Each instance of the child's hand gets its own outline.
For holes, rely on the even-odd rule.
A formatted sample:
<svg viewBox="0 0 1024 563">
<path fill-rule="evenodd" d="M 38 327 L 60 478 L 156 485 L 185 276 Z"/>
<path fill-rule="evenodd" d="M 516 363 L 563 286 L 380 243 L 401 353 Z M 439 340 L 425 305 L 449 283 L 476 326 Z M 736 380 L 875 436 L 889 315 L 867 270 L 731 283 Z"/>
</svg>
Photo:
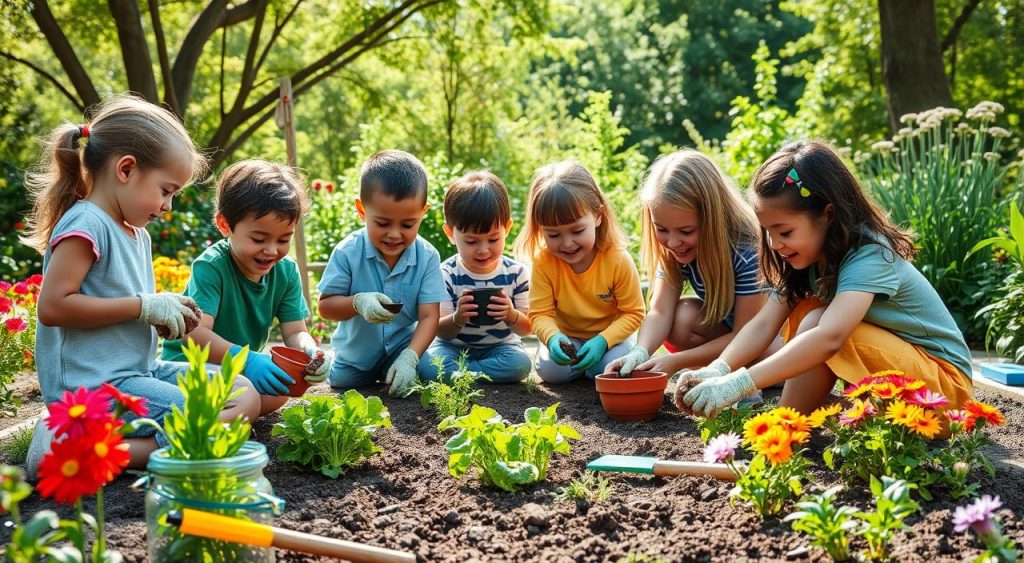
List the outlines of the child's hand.
<svg viewBox="0 0 1024 563">
<path fill-rule="evenodd" d="M 609 363 L 606 368 L 608 372 L 615 372 L 621 377 L 629 377 L 638 366 L 642 364 L 649 363 L 650 355 L 644 347 L 639 345 L 634 345 L 627 354 Z"/>
<path fill-rule="evenodd" d="M 419 355 L 410 348 L 405 348 L 388 369 L 385 382 L 388 390 L 389 395 L 403 398 L 409 395 L 412 391 L 417 379 L 417 367 L 419 360 Z"/>
<path fill-rule="evenodd" d="M 288 386 L 294 383 L 294 379 L 275 364 L 269 354 L 249 351 L 242 373 L 253 385 L 260 395 L 288 395 Z M 229 351 L 234 358 L 240 352 L 241 346 L 235 345 Z"/>
<path fill-rule="evenodd" d="M 138 295 L 141 301 L 141 307 L 139 319 L 157 328 L 162 335 L 166 334 L 165 338 L 174 340 L 182 338 L 188 333 L 187 327 L 191 326 L 193 328 L 198 325 L 199 319 L 193 308 L 194 303 L 190 298 L 174 293 L 143 293 Z"/>
<path fill-rule="evenodd" d="M 514 305 L 510 297 L 502 290 L 500 295 L 490 297 L 490 302 L 487 307 L 490 316 L 500 322 L 505 322 L 510 325 L 519 320 L 519 313 L 514 309 Z"/>
<path fill-rule="evenodd" d="M 549 355 L 552 361 L 559 365 L 568 365 L 573 362 L 576 356 L 575 351 L 575 347 L 566 335 L 559 333 L 549 339 L 548 344 Z M 566 352 L 566 348 L 573 350 L 572 357 Z M 565 347 L 562 346 L 564 341 Z"/>
<path fill-rule="evenodd" d="M 393 302 L 388 296 L 382 293 L 374 292 L 362 292 L 355 294 L 353 302 L 353 307 L 358 314 L 371 324 L 384 324 L 391 321 L 395 318 L 396 314 L 389 311 L 382 306 L 385 304 L 392 304 Z"/>
<path fill-rule="evenodd" d="M 334 352 L 330 351 L 322 350 L 315 346 L 304 350 L 312 360 L 320 360 L 319 365 L 314 361 L 307 367 L 307 373 L 304 378 L 308 383 L 313 384 L 320 383 L 327 379 L 330 370 L 335 358 Z M 313 365 L 316 369 L 309 370 Z"/>
<path fill-rule="evenodd" d="M 597 365 L 607 352 L 608 348 L 607 342 L 603 336 L 598 335 L 593 337 L 583 344 L 578 353 L 578 360 L 574 367 L 578 370 L 586 371 Z"/>
<path fill-rule="evenodd" d="M 453 322 L 460 327 L 464 327 L 469 320 L 478 316 L 477 307 L 470 289 L 465 289 L 456 304 L 456 309 L 453 315 Z"/>
<path fill-rule="evenodd" d="M 682 403 L 697 415 L 707 418 L 713 417 L 727 407 L 736 403 L 758 390 L 747 370 L 741 367 L 740 369 L 727 375 L 706 379 L 690 390 L 682 398 Z"/>
</svg>

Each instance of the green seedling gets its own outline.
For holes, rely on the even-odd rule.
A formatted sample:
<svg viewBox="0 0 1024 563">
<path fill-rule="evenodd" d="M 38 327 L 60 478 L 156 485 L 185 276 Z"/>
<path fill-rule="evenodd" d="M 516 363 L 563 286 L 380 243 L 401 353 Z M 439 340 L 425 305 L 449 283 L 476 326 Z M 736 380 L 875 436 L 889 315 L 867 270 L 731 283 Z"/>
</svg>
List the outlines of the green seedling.
<svg viewBox="0 0 1024 563">
<path fill-rule="evenodd" d="M 596 473 L 592 471 L 587 471 L 582 473 L 567 485 L 560 488 L 556 500 L 561 501 L 568 501 L 578 499 L 594 502 L 598 502 L 607 500 L 611 497 L 612 491 L 612 485 L 610 480 L 600 476 Z"/>
<path fill-rule="evenodd" d="M 849 506 L 835 506 L 834 501 L 835 494 L 842 488 L 838 486 L 829 489 L 820 494 L 812 494 L 796 505 L 798 510 L 785 517 L 784 521 L 790 522 L 794 530 L 806 533 L 812 537 L 811 545 L 824 549 L 835 562 L 850 560 L 848 532 L 857 526 L 857 521 L 853 519 L 856 510 Z"/>
<path fill-rule="evenodd" d="M 483 395 L 483 390 L 475 387 L 478 381 L 491 381 L 490 377 L 481 372 L 472 372 L 467 369 L 467 353 L 463 351 L 456 362 L 456 369 L 449 379 L 445 377 L 443 359 L 439 357 L 432 358 L 432 363 L 437 370 L 437 380 L 426 382 L 418 382 L 413 388 L 413 392 L 419 392 L 421 403 L 424 408 L 432 407 L 441 419 L 451 416 L 461 416 L 469 412 L 470 405 Z"/>
</svg>

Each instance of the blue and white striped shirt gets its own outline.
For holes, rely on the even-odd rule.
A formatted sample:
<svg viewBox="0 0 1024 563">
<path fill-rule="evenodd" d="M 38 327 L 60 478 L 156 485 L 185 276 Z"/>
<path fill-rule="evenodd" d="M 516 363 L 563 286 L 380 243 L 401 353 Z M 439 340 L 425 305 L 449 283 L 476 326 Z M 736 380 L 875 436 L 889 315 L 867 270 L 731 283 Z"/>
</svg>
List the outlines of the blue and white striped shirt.
<svg viewBox="0 0 1024 563">
<path fill-rule="evenodd" d="M 757 248 L 751 245 L 745 245 L 740 247 L 732 254 L 732 264 L 734 275 L 734 296 L 750 295 L 766 294 L 769 289 L 759 282 Z M 706 286 L 697 267 L 696 260 L 686 264 L 680 264 L 680 271 L 682 275 L 689 283 L 701 300 L 706 300 Z M 735 309 L 732 310 L 724 321 L 727 326 L 733 327 Z M 660 270 L 658 276 L 662 277 Z"/>
<path fill-rule="evenodd" d="M 442 276 L 450 299 L 440 302 L 440 312 L 442 317 L 453 313 L 458 299 L 466 289 L 474 289 L 486 287 L 498 287 L 504 289 L 505 294 L 511 297 L 515 308 L 525 314 L 528 310 L 529 302 L 529 271 L 523 264 L 511 258 L 503 256 L 495 270 L 488 274 L 478 274 L 468 271 L 457 254 L 441 264 Z M 478 347 L 488 347 L 503 343 L 510 344 L 518 344 L 520 339 L 505 322 L 501 322 L 494 325 L 482 326 L 474 324 L 473 319 L 469 319 L 466 325 L 455 338 L 446 342 L 459 346 Z"/>
</svg>

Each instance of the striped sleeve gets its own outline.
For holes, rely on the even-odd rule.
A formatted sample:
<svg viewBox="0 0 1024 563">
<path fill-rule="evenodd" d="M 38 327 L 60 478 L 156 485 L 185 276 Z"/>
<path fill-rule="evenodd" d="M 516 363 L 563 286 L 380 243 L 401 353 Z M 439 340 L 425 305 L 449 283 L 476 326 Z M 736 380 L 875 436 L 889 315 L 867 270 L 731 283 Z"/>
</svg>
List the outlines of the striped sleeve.
<svg viewBox="0 0 1024 563">
<path fill-rule="evenodd" d="M 444 262 L 441 267 L 442 278 L 449 298 L 440 302 L 440 315 L 444 316 L 452 314 L 455 309 L 455 304 L 457 300 L 453 283 L 453 278 L 455 274 L 455 256 Z"/>
<path fill-rule="evenodd" d="M 748 246 L 739 248 L 733 257 L 733 266 L 735 278 L 735 295 L 759 295 L 765 293 L 767 288 L 762 285 L 759 280 L 758 260 L 756 250 Z"/>
</svg>

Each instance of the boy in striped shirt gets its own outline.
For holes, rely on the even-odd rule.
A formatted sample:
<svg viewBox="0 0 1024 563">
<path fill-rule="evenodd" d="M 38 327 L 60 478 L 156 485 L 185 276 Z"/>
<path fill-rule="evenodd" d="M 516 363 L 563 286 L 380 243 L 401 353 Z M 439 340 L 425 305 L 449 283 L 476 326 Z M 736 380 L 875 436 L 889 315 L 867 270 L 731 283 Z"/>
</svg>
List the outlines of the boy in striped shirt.
<svg viewBox="0 0 1024 563">
<path fill-rule="evenodd" d="M 467 369 L 484 373 L 495 382 L 510 383 L 522 381 L 530 372 L 533 363 L 521 344 L 520 336 L 530 333 L 531 327 L 527 314 L 529 298 L 529 272 L 523 264 L 503 255 L 507 235 L 511 226 L 510 204 L 506 187 L 496 175 L 486 171 L 470 173 L 452 182 L 447 189 L 444 201 L 445 231 L 458 253 L 442 263 L 441 268 L 449 299 L 441 302 L 441 317 L 437 336 L 426 352 L 429 358 L 441 358 L 444 379 L 450 378 L 462 353 L 467 353 Z M 421 362 L 418 369 L 421 380 L 436 380 L 439 374 L 436 369 L 427 369 L 428 362 Z"/>
</svg>

